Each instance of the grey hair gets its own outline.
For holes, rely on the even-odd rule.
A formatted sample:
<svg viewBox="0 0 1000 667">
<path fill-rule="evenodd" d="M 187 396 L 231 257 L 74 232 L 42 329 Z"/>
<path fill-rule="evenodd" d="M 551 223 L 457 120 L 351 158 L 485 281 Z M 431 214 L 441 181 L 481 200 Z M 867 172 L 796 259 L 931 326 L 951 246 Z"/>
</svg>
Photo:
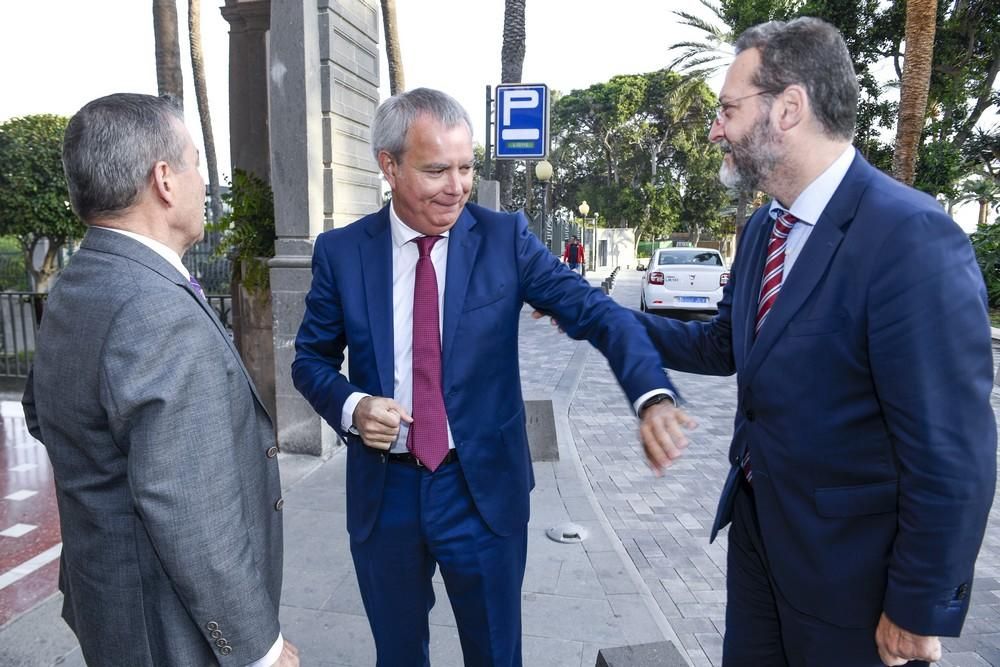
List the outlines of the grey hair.
<svg viewBox="0 0 1000 667">
<path fill-rule="evenodd" d="M 372 126 L 372 150 L 377 162 L 380 151 L 386 151 L 397 161 L 401 160 L 405 149 L 405 140 L 410 127 L 417 118 L 426 114 L 446 127 L 451 128 L 464 123 L 472 135 L 472 122 L 467 112 L 455 99 L 443 92 L 427 88 L 417 88 L 393 96 L 385 100 L 376 111 Z"/>
<path fill-rule="evenodd" d="M 802 85 L 806 89 L 816 117 L 827 135 L 837 139 L 853 140 L 856 123 L 859 88 L 851 57 L 841 33 L 831 24 L 815 17 L 800 17 L 787 22 L 773 21 L 753 26 L 741 34 L 735 45 L 736 53 L 755 48 L 760 52 L 760 63 L 753 77 L 753 84 L 765 91 L 781 91 L 793 84 Z"/>
<path fill-rule="evenodd" d="M 154 164 L 162 160 L 180 170 L 186 169 L 183 153 L 187 143 L 178 128 L 183 125 L 183 113 L 172 98 L 128 93 L 117 93 L 93 100 L 80 109 L 69 121 L 64 138 L 62 160 L 72 207 L 85 224 L 100 218 L 116 217 L 131 207 L 146 188 Z"/>
</svg>

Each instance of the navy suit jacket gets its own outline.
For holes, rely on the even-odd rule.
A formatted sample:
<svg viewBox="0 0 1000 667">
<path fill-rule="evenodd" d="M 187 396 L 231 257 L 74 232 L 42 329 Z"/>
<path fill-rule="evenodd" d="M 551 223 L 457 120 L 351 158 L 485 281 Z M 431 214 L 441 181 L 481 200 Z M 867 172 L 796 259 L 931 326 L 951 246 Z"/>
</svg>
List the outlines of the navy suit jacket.
<svg viewBox="0 0 1000 667">
<path fill-rule="evenodd" d="M 983 280 L 967 237 L 932 198 L 896 182 L 857 156 L 801 251 L 757 339 L 753 338 L 754 320 L 771 222 L 766 205 L 749 219 L 716 319 L 706 323 L 683 323 L 640 315 L 661 352 L 664 366 L 682 371 L 724 375 L 737 372 L 738 406 L 729 457 L 733 466 L 724 489 L 712 536 L 728 522 L 738 479 L 737 457 L 749 446 L 760 529 L 773 577 L 781 593 L 797 609 L 843 627 L 872 627 L 883 610 L 901 627 L 926 635 L 958 635 L 967 611 L 974 566 L 994 494 L 996 470 L 996 427 L 990 400 L 993 376 L 990 333 Z"/>
<path fill-rule="evenodd" d="M 556 315 L 570 336 L 588 340 L 605 355 L 631 402 L 654 388 L 672 388 L 641 324 L 632 315 L 570 270 L 529 232 L 524 214 L 499 213 L 469 203 L 450 232 L 443 312 L 442 351 L 442 386 L 449 423 L 461 466 L 479 513 L 493 531 L 504 536 L 524 525 L 529 516 L 529 493 L 534 483 L 526 432 L 518 362 L 518 325 L 524 302 Z M 347 520 L 352 539 L 364 541 L 370 533 L 380 507 L 385 475 L 385 458 L 341 427 L 342 407 L 353 391 L 392 398 L 394 386 L 392 258 L 389 206 L 346 227 L 319 234 L 314 247 L 312 286 L 306 300 L 306 313 L 298 333 L 292 373 L 295 386 L 347 443 Z M 349 377 L 341 373 L 345 347 L 349 349 Z"/>
</svg>

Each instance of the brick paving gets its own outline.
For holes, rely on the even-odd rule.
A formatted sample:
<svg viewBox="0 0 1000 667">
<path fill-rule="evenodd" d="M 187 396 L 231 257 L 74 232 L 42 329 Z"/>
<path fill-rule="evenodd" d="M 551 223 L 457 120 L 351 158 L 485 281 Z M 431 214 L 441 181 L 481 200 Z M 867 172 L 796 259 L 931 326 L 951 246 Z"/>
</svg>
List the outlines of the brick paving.
<svg viewBox="0 0 1000 667">
<path fill-rule="evenodd" d="M 707 540 L 721 487 L 729 466 L 726 461 L 736 403 L 736 376 L 724 378 L 675 373 L 671 375 L 687 403 L 687 409 L 700 423 L 683 458 L 658 479 L 646 467 L 636 439 L 634 419 L 628 414 L 626 401 L 602 356 L 590 353 L 570 408 L 570 420 L 577 449 L 596 497 L 616 533 L 695 666 L 720 665 L 724 630 L 726 531 L 710 546 Z M 1000 667 L 1000 503 L 995 502 L 977 567 L 970 612 L 961 638 L 945 638 L 941 667 Z M 622 272 L 612 296 L 622 304 L 633 308 L 639 305 L 639 274 Z M 995 387 L 992 398 L 994 409 L 1000 416 L 1000 389 Z"/>
</svg>

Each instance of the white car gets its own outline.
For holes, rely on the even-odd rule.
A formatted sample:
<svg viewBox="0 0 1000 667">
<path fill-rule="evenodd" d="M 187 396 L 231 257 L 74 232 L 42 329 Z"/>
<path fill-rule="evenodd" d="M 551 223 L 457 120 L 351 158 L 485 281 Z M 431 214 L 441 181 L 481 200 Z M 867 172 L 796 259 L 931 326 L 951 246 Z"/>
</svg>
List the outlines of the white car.
<svg viewBox="0 0 1000 667">
<path fill-rule="evenodd" d="M 682 247 L 658 249 L 651 256 L 649 265 L 643 276 L 640 309 L 644 311 L 678 310 L 712 312 L 717 312 L 717 305 L 723 295 L 723 287 L 728 283 L 729 273 L 719 252 L 715 249 Z"/>
</svg>

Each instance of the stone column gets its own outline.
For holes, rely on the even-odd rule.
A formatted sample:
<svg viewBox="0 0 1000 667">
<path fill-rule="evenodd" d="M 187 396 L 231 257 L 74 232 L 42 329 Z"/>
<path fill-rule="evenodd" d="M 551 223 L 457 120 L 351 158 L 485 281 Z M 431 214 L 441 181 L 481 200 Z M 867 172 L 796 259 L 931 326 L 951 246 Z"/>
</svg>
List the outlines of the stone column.
<svg viewBox="0 0 1000 667">
<path fill-rule="evenodd" d="M 271 261 L 271 285 L 273 305 L 278 439 L 284 451 L 324 455 L 337 442 L 333 431 L 318 417 L 292 384 L 290 369 L 294 356 L 294 339 L 304 313 L 304 299 L 311 282 L 312 241 L 325 229 L 346 225 L 380 205 L 380 187 L 376 166 L 369 149 L 369 128 L 378 100 L 378 28 L 376 3 L 365 0 L 272 0 L 270 46 L 271 180 L 274 193 L 277 239 L 275 256 Z"/>
<path fill-rule="evenodd" d="M 226 5 L 219 10 L 230 25 L 229 81 L 230 115 L 230 146 L 232 166 L 253 173 L 269 182 L 269 162 L 267 33 L 270 22 L 270 0 L 226 0 Z"/>
</svg>

